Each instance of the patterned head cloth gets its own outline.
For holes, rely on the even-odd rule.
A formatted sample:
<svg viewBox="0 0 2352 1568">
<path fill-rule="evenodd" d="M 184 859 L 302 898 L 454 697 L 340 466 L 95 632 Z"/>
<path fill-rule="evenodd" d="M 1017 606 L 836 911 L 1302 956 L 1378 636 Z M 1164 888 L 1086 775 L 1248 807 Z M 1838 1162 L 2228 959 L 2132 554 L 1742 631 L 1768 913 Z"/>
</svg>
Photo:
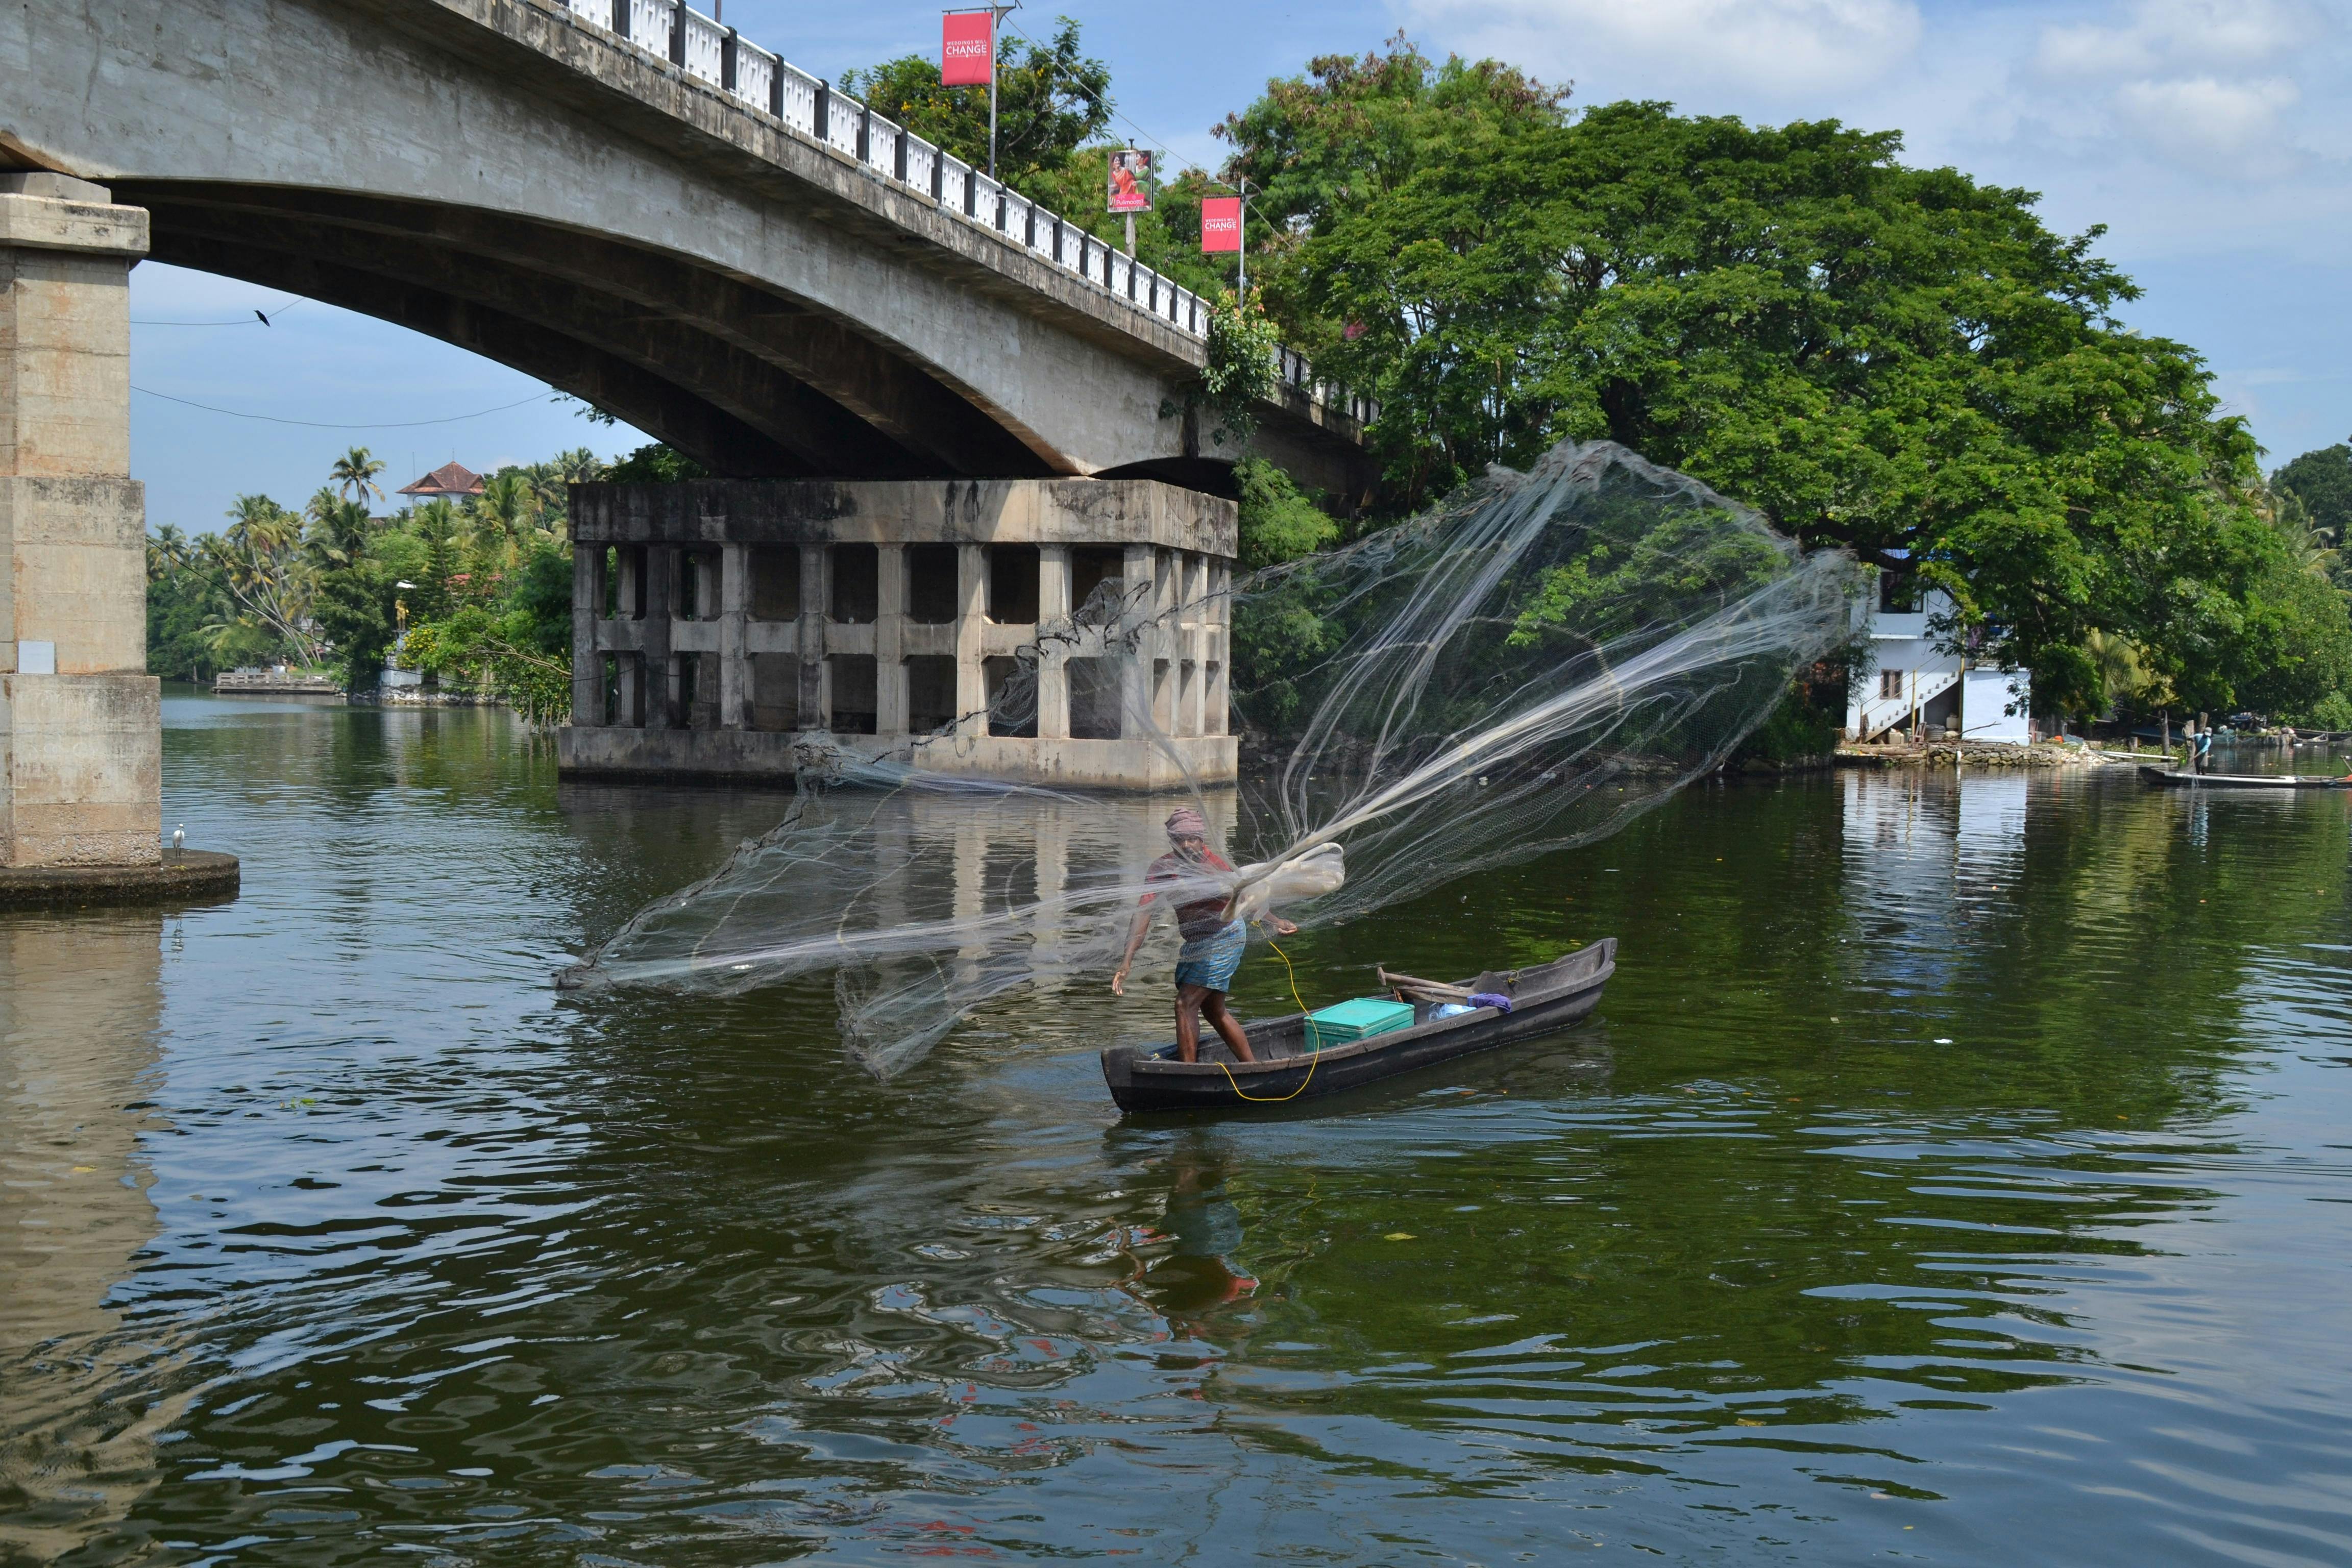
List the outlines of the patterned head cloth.
<svg viewBox="0 0 2352 1568">
<path fill-rule="evenodd" d="M 1177 808 L 1166 820 L 1165 828 L 1171 838 L 1191 837 L 1205 839 L 1207 836 L 1207 826 L 1202 813 L 1190 806 Z"/>
</svg>

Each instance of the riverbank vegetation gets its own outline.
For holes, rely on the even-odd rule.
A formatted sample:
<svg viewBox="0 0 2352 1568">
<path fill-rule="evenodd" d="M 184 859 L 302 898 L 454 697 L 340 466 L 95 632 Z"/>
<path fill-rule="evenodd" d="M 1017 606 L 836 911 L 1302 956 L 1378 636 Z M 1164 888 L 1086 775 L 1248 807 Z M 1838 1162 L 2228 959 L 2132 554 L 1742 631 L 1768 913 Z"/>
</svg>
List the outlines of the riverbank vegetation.
<svg viewBox="0 0 2352 1568">
<path fill-rule="evenodd" d="M 566 486 L 636 466 L 643 478 L 675 469 L 683 459 L 642 452 L 610 468 L 583 447 L 488 475 L 479 496 L 433 500 L 380 514 L 382 462 L 354 447 L 299 513 L 263 495 L 237 497 L 224 531 L 193 536 L 165 524 L 148 540 L 149 670 L 159 675 L 201 681 L 226 668 L 281 661 L 307 670 L 330 670 L 352 691 L 373 689 L 387 665 L 421 671 L 440 687 L 505 700 L 536 722 L 560 722 L 568 712 L 571 576 Z"/>
</svg>

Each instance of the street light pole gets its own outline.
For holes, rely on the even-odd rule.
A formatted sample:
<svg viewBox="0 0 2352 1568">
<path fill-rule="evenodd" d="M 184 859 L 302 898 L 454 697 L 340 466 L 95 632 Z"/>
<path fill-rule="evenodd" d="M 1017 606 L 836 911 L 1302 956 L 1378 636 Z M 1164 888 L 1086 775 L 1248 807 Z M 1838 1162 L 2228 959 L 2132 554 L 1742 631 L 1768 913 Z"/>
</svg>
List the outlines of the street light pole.
<svg viewBox="0 0 2352 1568">
<path fill-rule="evenodd" d="M 1236 209 L 1236 222 L 1238 276 L 1237 296 L 1242 301 L 1246 300 L 1246 177 L 1241 177 L 1238 182 L 1239 200 Z"/>
<path fill-rule="evenodd" d="M 992 19 L 990 46 L 991 49 L 989 174 L 992 181 L 997 178 L 998 102 L 998 79 L 1000 68 L 998 47 L 1003 17 L 1018 7 L 1018 0 L 1012 3 L 990 7 Z"/>
</svg>

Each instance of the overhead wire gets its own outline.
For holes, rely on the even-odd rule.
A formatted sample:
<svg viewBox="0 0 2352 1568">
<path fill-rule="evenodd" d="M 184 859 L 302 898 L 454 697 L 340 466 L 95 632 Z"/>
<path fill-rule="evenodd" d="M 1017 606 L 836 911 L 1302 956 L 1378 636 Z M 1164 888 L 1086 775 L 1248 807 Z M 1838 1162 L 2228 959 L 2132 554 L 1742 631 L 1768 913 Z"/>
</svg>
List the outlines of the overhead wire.
<svg viewBox="0 0 2352 1568">
<path fill-rule="evenodd" d="M 220 415 L 263 422 L 313 428 L 355 430 L 409 428 L 465 421 L 566 395 L 553 389 L 510 403 L 462 415 L 420 420 L 345 423 L 302 420 L 224 408 L 162 393 L 134 384 L 131 389 L 142 395 Z"/>
<path fill-rule="evenodd" d="M 218 321 L 175 321 L 131 318 L 129 324 L 135 326 L 184 328 L 236 327 L 256 324 L 269 325 L 285 313 L 310 300 L 299 296 L 289 298 L 266 310 L 257 308 L 248 315 L 236 319 Z"/>
</svg>

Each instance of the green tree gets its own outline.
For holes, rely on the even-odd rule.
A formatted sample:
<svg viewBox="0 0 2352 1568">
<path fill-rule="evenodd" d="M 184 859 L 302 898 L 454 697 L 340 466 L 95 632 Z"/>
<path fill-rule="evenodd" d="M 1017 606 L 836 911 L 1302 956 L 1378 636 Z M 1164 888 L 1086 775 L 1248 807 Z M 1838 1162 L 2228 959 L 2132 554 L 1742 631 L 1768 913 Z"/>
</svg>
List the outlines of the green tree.
<svg viewBox="0 0 2352 1568">
<path fill-rule="evenodd" d="M 2342 443 L 2305 453 L 2276 470 L 2270 480 L 2273 489 L 2300 503 L 2315 530 L 2324 535 L 2329 545 L 2340 549 L 2347 542 L 2347 527 L 2352 524 L 2352 447 Z M 2340 582 L 2345 575 L 2339 561 L 2337 575 Z"/>
<path fill-rule="evenodd" d="M 1312 553 L 1336 542 L 1340 531 L 1339 523 L 1321 510 L 1316 499 L 1300 490 L 1287 474 L 1265 458 L 1253 457 L 1237 463 L 1234 470 L 1239 494 L 1240 563 L 1246 573 Z"/>
<path fill-rule="evenodd" d="M 1044 44 L 1016 37 L 1001 40 L 997 83 L 998 117 L 997 171 L 1003 182 L 1024 195 L 1050 203 L 1077 149 L 1103 135 L 1113 113 L 1108 67 L 1081 52 L 1079 24 L 1065 16 Z M 980 169 L 988 167 L 989 92 L 985 87 L 943 87 L 936 60 L 912 54 L 842 75 L 838 85 L 894 121 Z M 1095 208 L 1101 208 L 1106 170 L 1097 158 Z"/>
<path fill-rule="evenodd" d="M 320 663 L 324 652 L 310 615 L 317 574 L 303 544 L 303 518 L 262 495 L 240 495 L 229 511 L 230 525 L 223 534 L 202 535 L 197 544 L 235 608 L 223 611 L 207 623 L 207 634 L 224 660 L 234 652 L 264 655 L 279 648 L 307 667 Z"/>
<path fill-rule="evenodd" d="M 637 448 L 611 467 L 603 477 L 609 481 L 618 483 L 681 482 L 709 477 L 707 469 L 688 457 L 666 445 L 656 442 Z"/>
<path fill-rule="evenodd" d="M 2123 632 L 2189 697 L 2221 707 L 2271 634 L 2252 595 L 2278 543 L 2247 500 L 2256 448 L 2241 421 L 2220 414 L 2202 360 L 2183 345 L 2127 331 L 2114 314 L 2139 290 L 2091 250 L 2098 231 L 2065 239 L 2042 226 L 2032 194 L 1899 163 L 1900 137 L 1823 121 L 1763 129 L 1649 103 L 1615 103 L 1569 120 L 1558 96 L 1493 63 L 1433 65 L 1401 43 L 1363 62 L 1318 62 L 1315 79 L 1281 83 L 1225 129 L 1298 237 L 1266 263 L 1269 308 L 1323 368 L 1383 401 L 1371 437 L 1395 504 L 1419 504 L 1497 461 L 1522 466 L 1561 437 L 1611 437 L 1759 507 L 1786 531 L 1918 574 L 1954 595 L 1958 623 L 2035 672 L 2037 703 L 2087 708 L 2103 695 L 2084 642 L 2095 627 Z"/>
<path fill-rule="evenodd" d="M 233 607 L 199 540 L 192 541 L 175 525 L 163 524 L 147 542 L 146 631 L 148 672 L 163 678 L 202 681 L 223 668 L 215 639 L 206 633 L 207 624 L 234 614 Z"/>
<path fill-rule="evenodd" d="M 330 484 L 343 500 L 364 505 L 371 495 L 380 501 L 385 495 L 374 479 L 387 467 L 383 462 L 373 458 L 367 448 L 354 446 L 337 460 L 331 470 Z"/>
</svg>

